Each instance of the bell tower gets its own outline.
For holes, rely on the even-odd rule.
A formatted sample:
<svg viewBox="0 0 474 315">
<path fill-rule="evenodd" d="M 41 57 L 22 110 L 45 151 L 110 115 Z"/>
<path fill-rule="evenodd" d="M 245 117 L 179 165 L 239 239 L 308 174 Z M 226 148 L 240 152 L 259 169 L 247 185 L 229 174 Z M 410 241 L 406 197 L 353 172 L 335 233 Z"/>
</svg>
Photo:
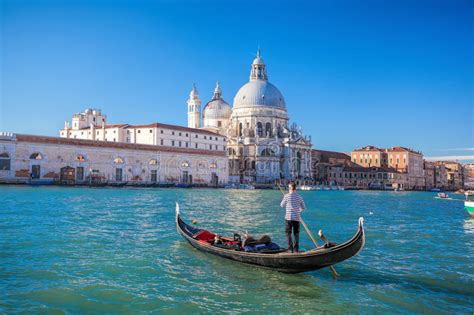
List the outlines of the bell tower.
<svg viewBox="0 0 474 315">
<path fill-rule="evenodd" d="M 191 128 L 200 128 L 201 126 L 201 112 L 200 114 L 201 108 L 201 100 L 200 100 L 198 92 L 195 85 L 193 85 L 193 89 L 191 91 L 189 95 L 189 99 L 187 100 L 188 110 L 188 127 Z"/>
</svg>

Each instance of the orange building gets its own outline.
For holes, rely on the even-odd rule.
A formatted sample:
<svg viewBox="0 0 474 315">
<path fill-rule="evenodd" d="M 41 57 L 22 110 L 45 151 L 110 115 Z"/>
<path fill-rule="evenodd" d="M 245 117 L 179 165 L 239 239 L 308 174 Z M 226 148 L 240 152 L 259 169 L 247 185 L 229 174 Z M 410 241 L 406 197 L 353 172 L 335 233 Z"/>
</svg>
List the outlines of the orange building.
<svg viewBox="0 0 474 315">
<path fill-rule="evenodd" d="M 388 167 L 387 160 L 387 153 L 382 149 L 378 148 L 374 146 L 366 146 L 352 151 L 351 158 L 352 162 L 363 167 Z"/>
</svg>

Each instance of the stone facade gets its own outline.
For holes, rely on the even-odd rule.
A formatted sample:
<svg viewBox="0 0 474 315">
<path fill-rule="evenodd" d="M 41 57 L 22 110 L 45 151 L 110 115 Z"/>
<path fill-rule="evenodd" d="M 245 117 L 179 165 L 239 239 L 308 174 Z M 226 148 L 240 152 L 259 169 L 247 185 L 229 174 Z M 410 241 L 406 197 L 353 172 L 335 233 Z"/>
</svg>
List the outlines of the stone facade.
<svg viewBox="0 0 474 315">
<path fill-rule="evenodd" d="M 314 149 L 311 151 L 312 157 L 312 171 L 313 179 L 315 183 L 320 184 L 329 185 L 329 168 L 332 166 L 354 166 L 355 164 L 351 162 L 351 157 L 345 153 L 330 151 L 318 150 Z"/>
<path fill-rule="evenodd" d="M 145 183 L 188 183 L 214 185 L 222 185 L 228 182 L 228 161 L 224 150 L 214 150 L 162 147 L 150 145 L 106 142 L 13 134 L 1 134 L 0 139 L 0 182 L 12 182 L 23 183 L 38 179 L 45 179 L 61 181 L 67 176 L 67 180 L 76 183 L 81 183 L 98 179 L 103 182 L 113 183 L 120 182 Z"/>
<path fill-rule="evenodd" d="M 362 167 L 358 165 L 350 166 L 337 165 L 328 167 L 328 177 L 329 185 L 334 186 L 342 186 L 347 188 L 368 189 L 391 189 L 407 187 L 408 178 L 406 173 L 400 173 L 393 169 L 384 167 Z"/>
<path fill-rule="evenodd" d="M 474 164 L 467 164 L 463 166 L 464 188 L 467 189 L 474 190 Z"/>
</svg>

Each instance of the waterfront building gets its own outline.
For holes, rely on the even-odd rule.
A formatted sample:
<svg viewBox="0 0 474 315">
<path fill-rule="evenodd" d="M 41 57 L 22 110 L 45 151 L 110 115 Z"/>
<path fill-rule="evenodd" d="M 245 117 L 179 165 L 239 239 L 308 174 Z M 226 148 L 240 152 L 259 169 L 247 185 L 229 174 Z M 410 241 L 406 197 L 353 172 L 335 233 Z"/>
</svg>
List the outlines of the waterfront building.
<svg viewBox="0 0 474 315">
<path fill-rule="evenodd" d="M 328 177 L 329 185 L 336 186 L 343 186 L 347 188 L 368 189 L 390 189 L 407 187 L 408 177 L 406 173 L 401 173 L 392 168 L 382 167 L 364 167 L 354 164 L 353 166 L 337 165 L 330 166 L 328 169 Z"/>
<path fill-rule="evenodd" d="M 143 125 L 107 124 L 107 116 L 97 109 L 88 109 L 82 113 L 74 114 L 71 123 L 65 122 L 64 128 L 60 130 L 60 138 L 93 140 L 97 141 L 142 144 L 221 151 L 227 152 L 229 160 L 229 181 L 237 183 L 271 183 L 276 180 L 311 180 L 311 138 L 303 134 L 301 127 L 293 123 L 289 126 L 289 117 L 284 98 L 278 88 L 269 82 L 264 61 L 259 51 L 251 66 L 249 82 L 242 86 L 235 96 L 232 108 L 225 100 L 218 81 L 210 100 L 201 110 L 202 101 L 194 84 L 187 101 L 188 127 L 184 127 L 157 123 Z"/>
<path fill-rule="evenodd" d="M 474 190 L 474 164 L 466 164 L 464 166 L 463 164 L 463 169 L 464 187 L 465 189 Z"/>
<path fill-rule="evenodd" d="M 416 189 L 424 189 L 425 182 L 423 156 L 421 152 L 418 152 L 408 148 L 397 146 L 383 149 L 372 146 L 366 146 L 359 149 L 353 150 L 351 154 L 352 162 L 357 164 L 362 167 L 369 168 L 373 167 L 380 168 L 385 168 L 392 169 L 401 174 L 407 174 L 402 176 L 394 176 L 393 181 L 394 187 L 413 190 Z"/>
<path fill-rule="evenodd" d="M 139 125 L 119 124 L 107 124 L 106 116 L 102 114 L 100 110 L 87 109 L 82 113 L 74 114 L 72 120 L 72 128 L 67 121 L 64 129 L 60 130 L 60 138 L 91 140 L 109 142 L 113 142 L 150 145 L 205 150 L 226 151 L 227 147 L 227 141 L 225 136 L 208 130 L 202 129 L 189 128 L 175 125 L 156 123 Z"/>
<path fill-rule="evenodd" d="M 363 167 L 388 167 L 388 155 L 386 150 L 378 148 L 374 146 L 366 146 L 359 149 L 353 150 L 351 154 L 352 162 L 359 165 Z"/>
<path fill-rule="evenodd" d="M 345 153 L 339 152 L 319 150 L 314 149 L 311 151 L 312 159 L 312 171 L 313 179 L 316 183 L 328 185 L 329 183 L 329 176 L 328 178 L 329 171 L 330 166 L 352 166 L 355 164 L 351 162 L 351 157 Z"/>
<path fill-rule="evenodd" d="M 251 65 L 249 81 L 240 88 L 234 98 L 232 107 L 224 100 L 221 87 L 217 84 L 211 99 L 203 108 L 201 129 L 215 132 L 227 136 L 229 163 L 229 181 L 237 183 L 271 183 L 279 179 L 300 181 L 311 179 L 311 139 L 303 134 L 302 129 L 294 123 L 289 126 L 289 117 L 283 95 L 276 86 L 269 82 L 265 63 L 258 50 L 256 56 Z M 188 101 L 188 127 L 196 128 L 200 109 L 197 104 L 202 104 L 194 86 Z"/>
<path fill-rule="evenodd" d="M 435 176 L 434 174 L 435 179 L 434 180 L 435 184 L 435 188 L 443 189 L 447 189 L 448 188 L 448 184 L 447 180 L 448 178 L 447 174 L 447 170 L 445 166 L 442 162 L 434 162 L 434 170 Z"/>
<path fill-rule="evenodd" d="M 437 188 L 440 188 L 448 190 L 456 190 L 464 188 L 464 172 L 462 164 L 457 162 L 451 161 L 437 161 L 433 163 L 438 170 L 436 178 L 437 183 L 436 184 Z"/>
<path fill-rule="evenodd" d="M 430 190 L 436 187 L 435 167 L 434 163 L 429 161 L 424 160 L 424 171 L 425 183 L 424 187 L 426 190 Z"/>
<path fill-rule="evenodd" d="M 125 182 L 141 184 L 146 183 L 190 183 L 208 185 L 222 185 L 228 182 L 228 162 L 225 150 L 199 149 L 181 146 L 162 146 L 145 144 L 99 141 L 68 138 L 61 138 L 4 133 L 0 133 L 0 182 L 7 183 L 25 183 L 37 180 L 46 180 L 71 184 L 77 184 L 94 182 L 121 183 Z"/>
</svg>

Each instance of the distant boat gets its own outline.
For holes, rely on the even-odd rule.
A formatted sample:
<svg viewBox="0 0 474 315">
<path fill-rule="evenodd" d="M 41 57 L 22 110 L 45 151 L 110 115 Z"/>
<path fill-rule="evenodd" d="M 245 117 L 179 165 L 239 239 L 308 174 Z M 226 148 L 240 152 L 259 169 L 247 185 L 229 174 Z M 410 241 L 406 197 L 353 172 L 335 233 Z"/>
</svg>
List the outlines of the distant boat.
<svg viewBox="0 0 474 315">
<path fill-rule="evenodd" d="M 466 197 L 466 198 L 472 196 L 474 196 L 474 190 L 467 190 L 469 191 L 465 191 L 464 194 Z"/>
<path fill-rule="evenodd" d="M 436 195 L 438 196 L 434 198 L 441 199 L 453 199 L 451 198 L 450 198 L 448 194 L 444 192 L 441 192 Z"/>
<path fill-rule="evenodd" d="M 464 206 L 466 210 L 470 215 L 470 216 L 474 218 L 474 201 L 472 200 L 467 200 L 464 202 Z"/>
</svg>

